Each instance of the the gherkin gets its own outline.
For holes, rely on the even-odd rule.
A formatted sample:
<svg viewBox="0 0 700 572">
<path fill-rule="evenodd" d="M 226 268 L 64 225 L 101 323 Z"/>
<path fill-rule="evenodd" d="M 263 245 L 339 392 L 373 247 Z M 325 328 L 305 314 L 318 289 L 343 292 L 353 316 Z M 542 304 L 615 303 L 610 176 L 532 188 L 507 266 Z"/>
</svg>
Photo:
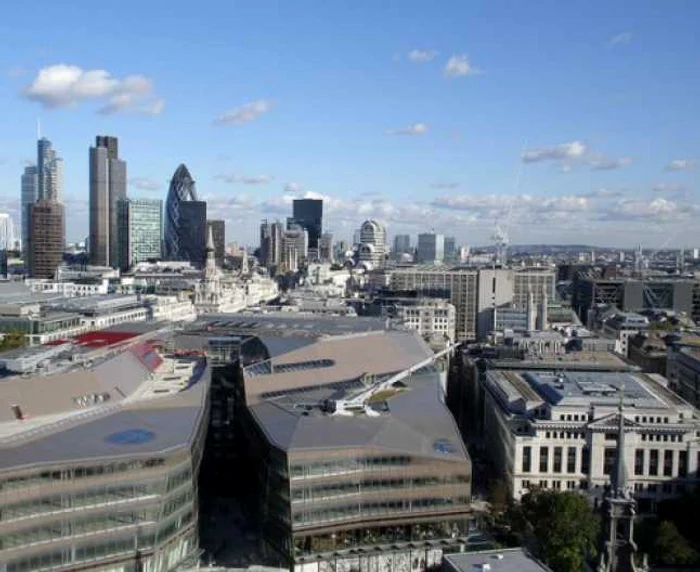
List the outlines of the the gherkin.
<svg viewBox="0 0 700 572">
<path fill-rule="evenodd" d="M 184 221 L 181 216 L 181 202 L 198 201 L 195 186 L 195 182 L 187 168 L 184 164 L 180 164 L 176 170 L 171 180 L 165 206 L 165 217 L 164 240 L 165 255 L 168 260 L 182 260 L 186 245 L 181 245 L 182 227 Z"/>
</svg>

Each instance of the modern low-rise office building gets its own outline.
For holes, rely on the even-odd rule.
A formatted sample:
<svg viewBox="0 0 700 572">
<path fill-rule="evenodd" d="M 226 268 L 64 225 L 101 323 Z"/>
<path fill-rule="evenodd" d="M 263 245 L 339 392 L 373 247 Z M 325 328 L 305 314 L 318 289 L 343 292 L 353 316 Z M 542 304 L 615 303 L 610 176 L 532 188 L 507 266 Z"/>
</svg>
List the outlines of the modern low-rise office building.
<svg viewBox="0 0 700 572">
<path fill-rule="evenodd" d="M 199 555 L 197 478 L 208 421 L 209 370 L 205 360 L 197 355 L 182 356 L 162 350 L 164 332 L 138 333 L 106 331 L 95 333 L 81 343 L 42 356 L 42 367 L 33 374 L 5 377 L 0 385 L 0 506 L 0 568 L 5 572 L 104 570 L 115 572 L 174 570 L 184 564 L 197 562 Z M 27 360 L 16 359 L 14 363 L 27 365 Z"/>
<path fill-rule="evenodd" d="M 446 369 L 416 332 L 375 330 L 359 318 L 354 334 L 351 320 L 339 319 L 335 333 L 322 335 L 329 321 L 287 317 L 285 330 L 274 335 L 275 322 L 263 317 L 241 322 L 244 327 L 258 322 L 257 342 L 241 343 L 241 356 L 252 351 L 259 359 L 242 368 L 234 399 L 240 409 L 237 414 L 257 480 L 250 492 L 265 548 L 296 569 L 318 569 L 319 562 L 347 565 L 363 551 L 377 566 L 380 558 L 398 549 L 407 558 L 441 555 L 444 546 L 464 544 L 467 532 L 471 498 L 471 462 L 445 402 L 442 387 Z M 225 321 L 217 321 L 207 326 L 213 334 Z"/>
</svg>

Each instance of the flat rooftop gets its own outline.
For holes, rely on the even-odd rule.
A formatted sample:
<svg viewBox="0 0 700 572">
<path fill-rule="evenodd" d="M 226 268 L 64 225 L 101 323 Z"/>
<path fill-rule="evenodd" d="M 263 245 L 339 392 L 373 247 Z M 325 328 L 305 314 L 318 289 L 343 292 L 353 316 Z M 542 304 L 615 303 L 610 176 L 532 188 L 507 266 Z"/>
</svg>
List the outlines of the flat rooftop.
<svg viewBox="0 0 700 572">
<path fill-rule="evenodd" d="M 551 406 L 585 408 L 600 406 L 614 408 L 618 406 L 620 399 L 620 391 L 623 391 L 623 403 L 626 408 L 635 409 L 670 409 L 678 407 L 690 408 L 690 405 L 664 386 L 661 376 L 639 372 L 609 371 L 513 370 L 491 370 L 487 372 L 487 379 L 509 403 L 526 402 L 531 403 L 540 401 Z"/>
<path fill-rule="evenodd" d="M 446 554 L 443 558 L 443 568 L 449 572 L 475 572 L 485 570 L 492 572 L 551 572 L 550 568 L 546 566 L 521 548 L 459 553 L 460 554 Z M 486 563 L 490 567 L 483 567 Z"/>
</svg>

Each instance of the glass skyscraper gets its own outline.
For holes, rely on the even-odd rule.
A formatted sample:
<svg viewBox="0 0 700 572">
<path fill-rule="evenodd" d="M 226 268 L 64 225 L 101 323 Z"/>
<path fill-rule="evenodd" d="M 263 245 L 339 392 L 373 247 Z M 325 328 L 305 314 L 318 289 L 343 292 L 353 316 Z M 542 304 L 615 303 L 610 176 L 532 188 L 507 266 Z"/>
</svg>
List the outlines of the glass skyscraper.
<svg viewBox="0 0 700 572">
<path fill-rule="evenodd" d="M 320 239 L 322 232 L 323 201 L 319 199 L 295 199 L 293 202 L 293 222 L 300 226 L 308 232 L 309 242 L 308 247 L 311 249 L 318 249 Z"/>
<path fill-rule="evenodd" d="M 162 255 L 162 201 L 157 199 L 147 199 L 129 198 L 121 200 L 118 204 L 119 250 L 119 264 L 121 269 L 128 269 L 139 262 L 151 259 L 160 259 Z"/>
<path fill-rule="evenodd" d="M 30 230 L 30 206 L 38 201 L 38 180 L 37 167 L 33 165 L 25 167 L 24 172 L 21 177 L 21 216 L 22 250 L 22 255 L 26 262 L 28 254 Z"/>
<path fill-rule="evenodd" d="M 165 205 L 164 236 L 164 247 L 166 260 L 188 260 L 184 254 L 186 246 L 181 239 L 184 226 L 184 222 L 181 212 L 181 205 L 186 202 L 197 201 L 195 182 L 185 165 L 181 163 L 176 170 L 171 181 Z M 202 231 L 202 250 L 205 244 L 206 219 L 206 214 Z"/>
</svg>

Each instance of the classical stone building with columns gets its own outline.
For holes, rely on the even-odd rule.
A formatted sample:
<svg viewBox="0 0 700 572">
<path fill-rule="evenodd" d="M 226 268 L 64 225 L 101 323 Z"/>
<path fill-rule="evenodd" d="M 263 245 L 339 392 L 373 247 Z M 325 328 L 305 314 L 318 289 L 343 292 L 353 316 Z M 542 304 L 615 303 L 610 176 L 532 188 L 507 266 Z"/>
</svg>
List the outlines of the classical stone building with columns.
<svg viewBox="0 0 700 572">
<path fill-rule="evenodd" d="M 697 410 L 666 387 L 666 380 L 662 376 L 634 371 L 566 371 L 553 369 L 494 369 L 482 371 L 478 381 L 483 389 L 483 426 L 484 448 L 491 458 L 498 474 L 502 475 L 513 497 L 518 499 L 532 487 L 561 490 L 583 490 L 595 498 L 602 498 L 611 478 L 615 461 L 620 400 L 624 418 L 624 458 L 628 471 L 628 485 L 642 513 L 654 513 L 660 501 L 679 496 L 697 485 L 700 460 L 700 415 Z"/>
</svg>

